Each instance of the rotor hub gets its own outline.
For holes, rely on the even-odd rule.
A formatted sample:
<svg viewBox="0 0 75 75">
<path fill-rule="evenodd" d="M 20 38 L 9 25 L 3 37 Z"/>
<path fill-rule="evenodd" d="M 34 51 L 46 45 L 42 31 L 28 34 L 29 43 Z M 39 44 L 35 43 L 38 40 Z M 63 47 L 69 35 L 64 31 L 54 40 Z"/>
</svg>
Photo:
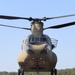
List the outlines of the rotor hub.
<svg viewBox="0 0 75 75">
<path fill-rule="evenodd" d="M 41 22 L 35 21 L 31 23 L 31 29 L 32 35 L 36 36 L 40 36 L 43 35 L 43 23 Z"/>
</svg>

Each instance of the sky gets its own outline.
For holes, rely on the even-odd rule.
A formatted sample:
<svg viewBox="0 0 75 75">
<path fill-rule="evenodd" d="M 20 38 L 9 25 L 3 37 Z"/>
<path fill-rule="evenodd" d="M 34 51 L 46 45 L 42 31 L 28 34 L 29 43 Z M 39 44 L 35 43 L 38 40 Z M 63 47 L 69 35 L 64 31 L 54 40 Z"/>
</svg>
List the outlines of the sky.
<svg viewBox="0 0 75 75">
<path fill-rule="evenodd" d="M 0 0 L 0 15 L 18 16 L 25 17 L 41 18 L 44 17 L 51 17 L 64 15 L 75 14 L 75 0 Z M 29 34 L 31 34 L 31 32 L 26 30 L 17 29 L 2 27 L 0 27 L 0 71 L 18 71 L 16 70 L 20 68 L 19 67 L 17 61 L 18 54 L 22 51 L 21 48 L 22 42 L 25 36 Z M 68 27 L 67 27 L 59 29 L 49 29 L 44 31 L 44 34 L 48 35 L 51 38 L 57 39 L 58 41 L 57 47 L 52 51 L 55 52 L 58 58 L 58 61 L 56 67 L 58 69 L 75 68 L 75 58 L 74 60 L 75 56 L 75 26 L 70 26 Z M 29 21 L 21 20 L 13 20 L 9 21 L 9 20 L 0 19 L 0 24 L 4 24 L 9 25 L 30 28 L 30 23 Z M 44 23 L 44 27 L 48 27 L 54 25 L 63 24 L 61 23 L 66 23 L 70 22 L 75 21 L 75 16 L 73 16 L 71 17 L 59 19 L 49 20 L 45 22 Z"/>
</svg>

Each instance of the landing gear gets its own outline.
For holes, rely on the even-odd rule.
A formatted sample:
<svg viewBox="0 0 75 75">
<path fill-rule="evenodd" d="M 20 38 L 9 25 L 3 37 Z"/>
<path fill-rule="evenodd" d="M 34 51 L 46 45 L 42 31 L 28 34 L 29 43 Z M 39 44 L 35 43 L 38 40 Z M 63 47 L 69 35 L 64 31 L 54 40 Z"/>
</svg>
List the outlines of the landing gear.
<svg viewBox="0 0 75 75">
<path fill-rule="evenodd" d="M 24 75 L 24 70 L 20 69 L 18 69 L 18 75 Z"/>
<path fill-rule="evenodd" d="M 39 72 L 37 72 L 37 75 L 39 75 Z"/>
<path fill-rule="evenodd" d="M 36 71 L 37 69 L 37 75 L 39 75 L 39 68 L 37 64 L 36 68 L 37 66 Z"/>
<path fill-rule="evenodd" d="M 57 75 L 57 69 L 52 69 L 51 71 L 51 75 Z"/>
</svg>

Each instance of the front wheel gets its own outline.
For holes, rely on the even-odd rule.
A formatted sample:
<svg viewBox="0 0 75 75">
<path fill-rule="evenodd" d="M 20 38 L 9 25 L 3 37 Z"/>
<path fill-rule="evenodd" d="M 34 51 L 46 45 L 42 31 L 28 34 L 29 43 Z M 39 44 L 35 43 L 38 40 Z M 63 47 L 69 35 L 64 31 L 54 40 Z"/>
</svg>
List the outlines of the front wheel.
<svg viewBox="0 0 75 75">
<path fill-rule="evenodd" d="M 18 75 L 20 75 L 21 71 L 20 73 L 20 69 L 18 69 Z"/>
<path fill-rule="evenodd" d="M 57 75 L 57 69 L 52 69 L 51 71 L 51 75 Z"/>
<path fill-rule="evenodd" d="M 24 75 L 24 70 L 20 69 L 18 69 L 18 75 Z"/>
</svg>

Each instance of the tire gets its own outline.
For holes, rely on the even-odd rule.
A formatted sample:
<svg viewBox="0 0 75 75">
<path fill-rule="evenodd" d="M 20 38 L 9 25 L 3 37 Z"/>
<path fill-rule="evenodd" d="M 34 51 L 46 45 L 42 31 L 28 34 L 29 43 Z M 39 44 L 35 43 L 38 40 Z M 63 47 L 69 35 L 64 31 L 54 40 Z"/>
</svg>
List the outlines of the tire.
<svg viewBox="0 0 75 75">
<path fill-rule="evenodd" d="M 19 68 L 18 71 L 18 75 L 20 75 L 21 72 Z"/>
</svg>

